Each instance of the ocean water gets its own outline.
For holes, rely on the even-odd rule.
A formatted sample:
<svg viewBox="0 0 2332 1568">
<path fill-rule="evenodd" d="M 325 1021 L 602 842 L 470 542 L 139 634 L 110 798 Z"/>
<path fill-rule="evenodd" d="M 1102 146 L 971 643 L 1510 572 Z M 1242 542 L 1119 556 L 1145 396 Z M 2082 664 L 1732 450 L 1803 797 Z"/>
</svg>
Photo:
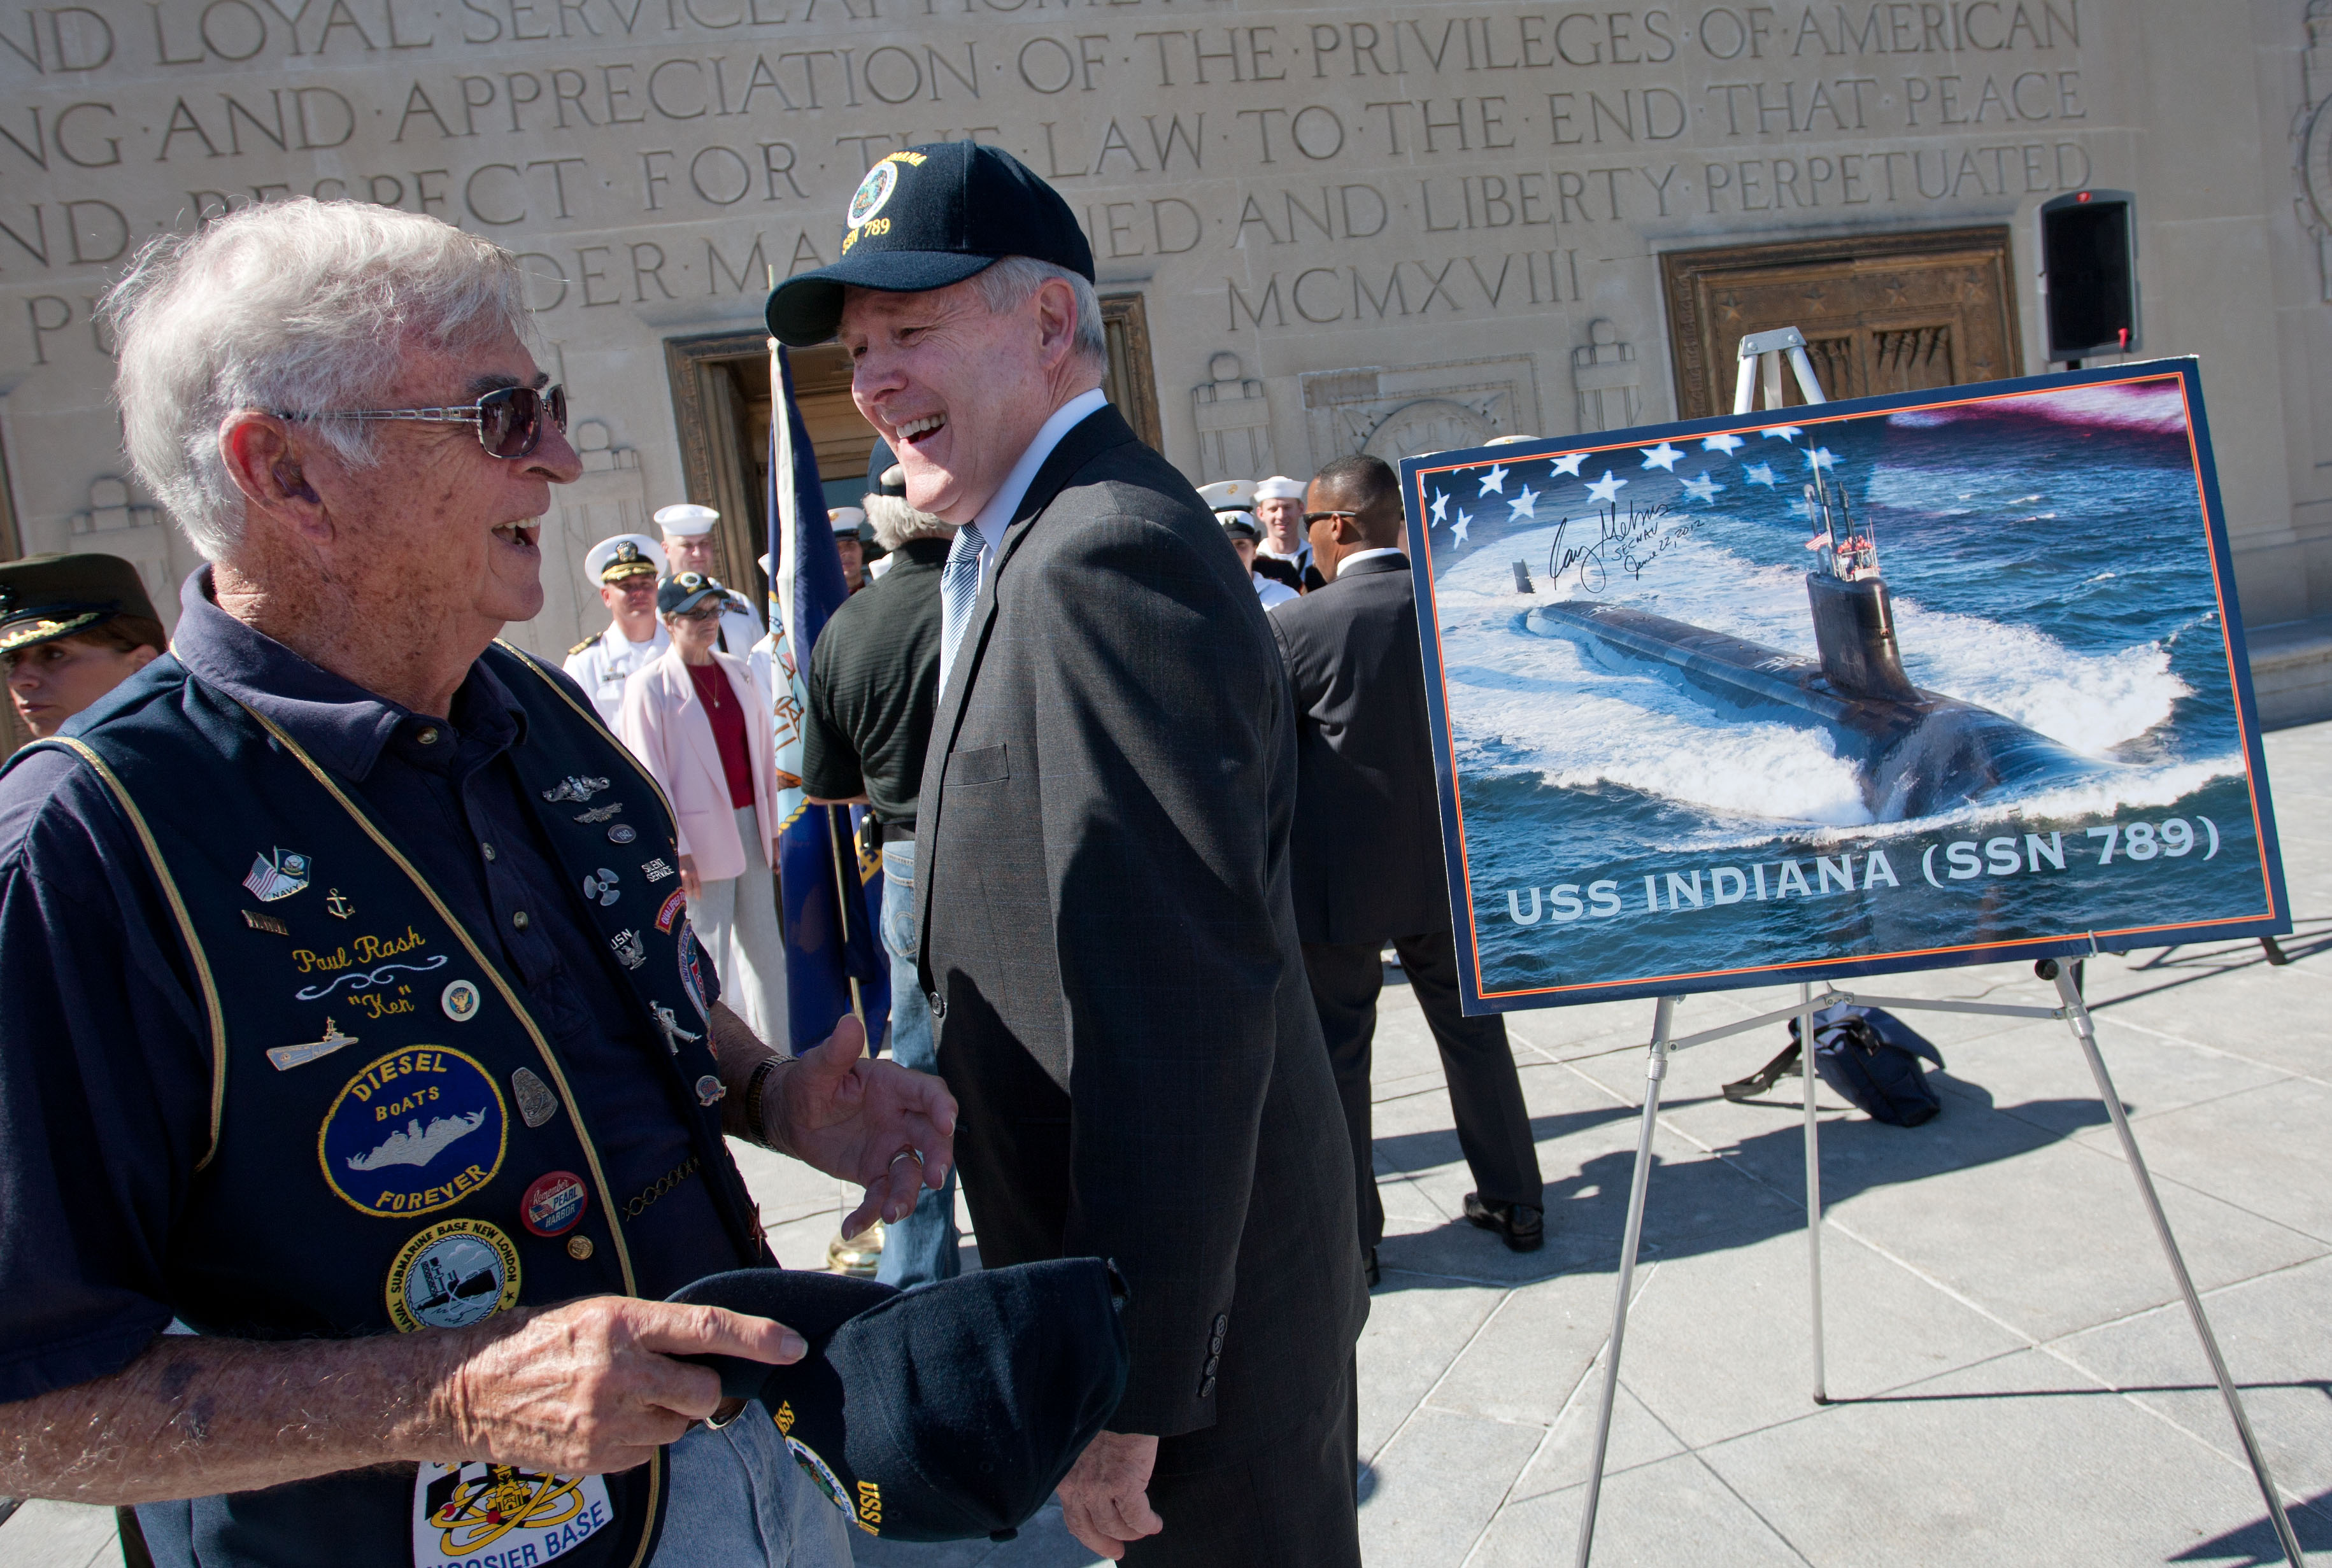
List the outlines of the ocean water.
<svg viewBox="0 0 2332 1568">
<path fill-rule="evenodd" d="M 2175 378 L 1934 413 L 1866 415 L 1764 433 L 1594 451 L 1562 473 L 1544 457 L 1425 476 L 1430 561 L 1484 992 L 1563 1000 L 1575 987 L 1745 984 L 1770 966 L 1902 956 L 1903 965 L 1982 958 L 1984 945 L 2098 931 L 2123 946 L 2175 939 L 2137 930 L 2263 916 L 2270 895 L 2193 457 Z M 1530 606 L 1566 600 L 1620 604 L 1813 658 L 1802 486 L 1817 461 L 1876 539 L 1907 672 L 1916 686 L 1987 708 L 2079 754 L 2079 765 L 1930 818 L 1878 822 L 1851 748 L 1811 718 L 1706 695 L 1669 669 L 1524 625 Z"/>
</svg>

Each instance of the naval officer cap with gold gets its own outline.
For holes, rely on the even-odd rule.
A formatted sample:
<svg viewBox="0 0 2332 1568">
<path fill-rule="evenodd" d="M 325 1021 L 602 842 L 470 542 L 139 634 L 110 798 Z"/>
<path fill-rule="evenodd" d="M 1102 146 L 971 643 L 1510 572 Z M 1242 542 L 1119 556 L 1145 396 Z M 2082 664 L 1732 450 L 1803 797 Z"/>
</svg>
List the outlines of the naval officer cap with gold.
<svg viewBox="0 0 2332 1568">
<path fill-rule="evenodd" d="M 132 563 L 104 554 L 43 555 L 0 564 L 0 655 L 13 654 L 43 643 L 93 630 L 119 616 L 153 623 L 159 620 Z"/>
<path fill-rule="evenodd" d="M 600 541 L 586 554 L 586 575 L 603 585 L 615 584 L 636 575 L 662 576 L 667 563 L 661 544 L 643 535 L 627 533 Z"/>
</svg>

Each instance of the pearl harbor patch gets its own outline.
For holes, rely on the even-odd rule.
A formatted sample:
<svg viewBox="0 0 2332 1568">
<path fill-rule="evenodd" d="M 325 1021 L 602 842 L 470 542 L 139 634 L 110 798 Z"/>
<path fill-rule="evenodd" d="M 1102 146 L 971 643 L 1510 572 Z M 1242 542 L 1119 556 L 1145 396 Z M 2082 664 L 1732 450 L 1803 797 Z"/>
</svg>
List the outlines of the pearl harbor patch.
<svg viewBox="0 0 2332 1568">
<path fill-rule="evenodd" d="M 362 1212 L 387 1219 L 421 1214 L 449 1206 L 492 1180 L 501 1168 L 507 1145 L 508 1110 L 495 1079 L 471 1057 L 436 1045 L 392 1051 L 376 1060 L 349 1081 L 325 1115 L 318 1137 L 319 1157 L 326 1181 L 339 1196 Z"/>
<path fill-rule="evenodd" d="M 415 1236 L 400 1250 L 388 1272 L 385 1292 L 390 1316 L 399 1332 L 468 1326 L 517 1303 L 521 1287 L 520 1259 L 513 1242 L 499 1228 L 481 1219 L 459 1218 L 441 1221 Z"/>
<path fill-rule="evenodd" d="M 417 1568 L 528 1568 L 560 1557 L 614 1522 L 614 1512 L 601 1477 L 561 1477 L 479 1460 L 452 1466 L 425 1462 L 417 1467 L 413 1518 L 413 1562 Z"/>
<path fill-rule="evenodd" d="M 521 1199 L 521 1216 L 524 1227 L 534 1235 L 550 1239 L 564 1233 L 578 1223 L 588 1205 L 588 1193 L 579 1176 L 567 1171 L 554 1171 L 536 1179 L 526 1190 Z"/>
</svg>

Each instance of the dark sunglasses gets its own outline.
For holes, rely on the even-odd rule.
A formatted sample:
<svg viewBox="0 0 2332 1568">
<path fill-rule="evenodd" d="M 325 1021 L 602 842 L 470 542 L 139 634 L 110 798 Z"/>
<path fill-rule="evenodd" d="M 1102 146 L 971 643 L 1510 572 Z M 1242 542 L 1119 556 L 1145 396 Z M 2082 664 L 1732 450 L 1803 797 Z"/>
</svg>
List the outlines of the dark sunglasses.
<svg viewBox="0 0 2332 1568">
<path fill-rule="evenodd" d="M 562 385 L 541 390 L 522 386 L 505 387 L 483 395 L 473 405 L 427 407 L 416 409 L 303 412 L 270 410 L 275 417 L 296 421 L 331 419 L 475 423 L 482 445 L 492 457 L 513 461 L 532 455 L 540 442 L 545 412 L 563 433 L 568 426 L 567 398 Z"/>
<path fill-rule="evenodd" d="M 1304 513 L 1302 520 L 1307 529 L 1322 521 L 1340 518 L 1357 518 L 1361 514 L 1354 510 L 1330 510 Z"/>
</svg>

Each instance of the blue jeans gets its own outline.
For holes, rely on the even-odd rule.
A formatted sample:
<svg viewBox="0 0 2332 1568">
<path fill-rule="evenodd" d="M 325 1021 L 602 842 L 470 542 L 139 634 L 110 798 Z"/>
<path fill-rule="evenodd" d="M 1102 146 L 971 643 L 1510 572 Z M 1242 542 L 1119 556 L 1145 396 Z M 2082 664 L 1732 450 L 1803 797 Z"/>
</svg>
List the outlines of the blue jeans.
<svg viewBox="0 0 2332 1568">
<path fill-rule="evenodd" d="M 852 1561 L 850 1540 L 857 1532 L 792 1455 L 764 1407 L 754 1400 L 728 1428 L 694 1428 L 669 1449 L 671 1489 L 668 1510 L 651 1568 L 846 1568 Z"/>
<path fill-rule="evenodd" d="M 926 1074 L 937 1072 L 932 1018 L 917 974 L 918 939 L 914 910 L 914 845 L 911 842 L 885 843 L 881 851 L 884 880 L 881 936 L 891 959 L 890 1051 L 894 1062 Z M 941 1190 L 923 1189 L 912 1215 L 887 1225 L 876 1278 L 903 1289 L 957 1276 L 961 1269 L 954 1212 L 957 1177 L 951 1168 Z"/>
</svg>

